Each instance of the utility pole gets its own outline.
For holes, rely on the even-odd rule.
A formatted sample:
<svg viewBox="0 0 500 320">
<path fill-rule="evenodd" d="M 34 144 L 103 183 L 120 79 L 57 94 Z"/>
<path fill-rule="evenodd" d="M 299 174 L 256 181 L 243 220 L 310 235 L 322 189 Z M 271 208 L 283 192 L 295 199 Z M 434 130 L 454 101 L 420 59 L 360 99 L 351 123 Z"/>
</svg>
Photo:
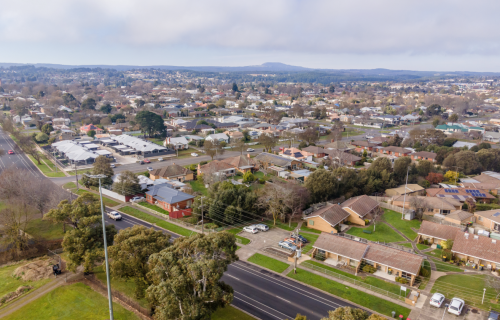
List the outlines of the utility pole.
<svg viewBox="0 0 500 320">
<path fill-rule="evenodd" d="M 201 218 L 202 226 L 201 231 L 202 229 L 202 235 L 204 232 L 204 219 L 203 204 L 203 198 L 204 198 L 202 195 L 201 200 Z"/>
<path fill-rule="evenodd" d="M 486 291 L 486 288 L 483 289 L 482 304 L 484 303 L 484 299 Z"/>
<path fill-rule="evenodd" d="M 411 167 L 408 167 L 407 171 L 405 187 L 404 193 L 404 197 L 402 213 L 402 221 L 404 218 L 405 206 L 405 202 L 407 190 L 407 186 L 408 178 L 409 168 Z"/>
<path fill-rule="evenodd" d="M 455 174 L 456 172 L 455 177 L 455 185 L 457 184 L 457 180 L 459 173 L 458 174 L 458 169 L 461 169 L 461 167 L 455 166 L 456 169 Z"/>
<path fill-rule="evenodd" d="M 108 300 L 109 306 L 110 320 L 114 320 L 113 313 L 112 299 L 111 290 L 110 277 L 109 266 L 107 246 L 106 229 L 104 213 L 104 208 L 103 204 L 102 195 L 101 179 L 106 178 L 106 175 L 102 174 L 96 175 L 92 175 L 86 174 L 87 177 L 92 178 L 97 178 L 99 181 L 99 191 L 101 208 L 101 212 L 103 232 L 104 247 L 105 257 L 105 262 L 107 282 Z"/>
<path fill-rule="evenodd" d="M 73 163 L 75 164 L 75 175 L 76 185 L 77 191 L 79 190 L 78 183 L 77 167 L 77 162 Z"/>
</svg>

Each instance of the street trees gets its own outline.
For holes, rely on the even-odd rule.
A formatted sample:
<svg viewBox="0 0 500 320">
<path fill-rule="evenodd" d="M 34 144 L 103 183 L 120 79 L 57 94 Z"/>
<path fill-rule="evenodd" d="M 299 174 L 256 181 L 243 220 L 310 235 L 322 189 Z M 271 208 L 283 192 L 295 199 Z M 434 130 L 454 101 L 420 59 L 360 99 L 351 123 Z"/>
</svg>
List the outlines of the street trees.
<svg viewBox="0 0 500 320">
<path fill-rule="evenodd" d="M 276 146 L 277 143 L 279 138 L 273 135 L 271 135 L 263 133 L 259 136 L 258 141 L 260 144 L 264 145 L 265 149 L 269 151 Z"/>
<path fill-rule="evenodd" d="M 325 317 L 320 320 L 367 320 L 369 316 L 367 312 L 361 309 L 357 309 L 349 307 L 340 307 L 336 309 L 334 310 L 336 311 L 329 311 L 328 317 Z"/>
<path fill-rule="evenodd" d="M 218 225 L 232 225 L 236 223 L 239 223 L 244 220 L 248 220 L 256 217 L 251 217 L 247 214 L 243 214 L 243 212 L 256 212 L 254 204 L 257 202 L 257 195 L 250 189 L 244 186 L 237 186 L 227 181 L 213 183 L 208 192 L 208 198 L 213 200 L 205 204 L 205 208 L 209 207 L 208 212 L 209 217 Z M 254 214 L 258 217 L 258 212 Z"/>
<path fill-rule="evenodd" d="M 34 158 L 37 162 L 37 164 L 41 164 L 41 155 L 38 149 L 36 144 L 31 136 L 22 134 L 17 134 L 16 138 L 18 139 L 18 143 L 19 147 L 23 150 L 23 152 L 29 155 Z"/>
<path fill-rule="evenodd" d="M 308 143 L 309 145 L 313 143 L 316 143 L 319 139 L 319 131 L 314 128 L 315 127 L 312 127 L 308 128 L 303 132 L 299 134 L 299 138 L 304 141 Z"/>
<path fill-rule="evenodd" d="M 136 225 L 131 228 L 124 229 L 115 235 L 113 246 L 109 246 L 109 253 L 111 260 L 110 268 L 113 276 L 124 279 L 131 279 L 136 283 L 135 298 L 144 298 L 145 292 L 150 283 L 147 277 L 149 270 L 148 260 L 151 255 L 157 253 L 170 246 L 170 235 L 166 234 L 161 231 L 150 228 L 149 229 L 143 226 Z"/>
<path fill-rule="evenodd" d="M 42 132 L 48 135 L 50 135 L 51 132 L 55 130 L 54 129 L 52 125 L 48 123 L 46 124 L 44 124 L 41 129 Z"/>
<path fill-rule="evenodd" d="M 132 171 L 127 170 L 122 172 L 121 172 L 116 182 L 114 182 L 112 187 L 114 191 L 122 195 L 134 195 L 140 192 L 142 188 L 139 183 L 139 179 Z"/>
<path fill-rule="evenodd" d="M 228 306 L 233 298 L 233 289 L 220 280 L 230 263 L 237 261 L 235 238 L 233 234 L 226 232 L 208 234 L 196 234 L 192 236 L 177 239 L 173 245 L 151 256 L 148 261 L 151 271 L 147 274 L 152 284 L 147 290 L 147 297 L 155 310 L 154 320 L 181 319 L 202 319 L 209 318 L 212 313 L 220 307 Z"/>
<path fill-rule="evenodd" d="M 166 128 L 163 120 L 161 116 L 149 111 L 141 111 L 136 114 L 135 121 L 137 123 L 143 132 L 149 136 L 158 134 L 161 135 L 165 134 Z"/>
<path fill-rule="evenodd" d="M 452 122 L 457 122 L 459 117 L 458 118 L 458 114 L 454 113 L 450 115 L 449 120 Z"/>
<path fill-rule="evenodd" d="M 234 147 L 236 151 L 240 151 L 241 155 L 246 148 L 246 145 L 243 139 L 237 139 L 234 144 Z"/>
<path fill-rule="evenodd" d="M 335 198 L 338 194 L 338 181 L 333 172 L 322 169 L 318 169 L 311 174 L 308 178 L 305 183 L 305 187 L 309 190 L 312 203 L 323 202 Z"/>
<path fill-rule="evenodd" d="M 92 175 L 97 175 L 102 174 L 106 176 L 105 178 L 101 179 L 101 185 L 112 185 L 113 182 L 111 177 L 115 174 L 110 164 L 110 160 L 104 156 L 98 156 L 95 161 L 92 171 Z M 85 175 L 84 174 L 81 180 L 83 185 L 84 185 L 88 188 L 90 186 L 99 186 L 99 180 L 96 178 L 90 178 Z"/>
<path fill-rule="evenodd" d="M 216 140 L 213 141 L 209 140 L 205 140 L 204 145 L 203 147 L 206 154 L 211 157 L 212 161 L 215 155 L 222 155 L 225 151 L 222 146 L 220 142 Z"/>
</svg>

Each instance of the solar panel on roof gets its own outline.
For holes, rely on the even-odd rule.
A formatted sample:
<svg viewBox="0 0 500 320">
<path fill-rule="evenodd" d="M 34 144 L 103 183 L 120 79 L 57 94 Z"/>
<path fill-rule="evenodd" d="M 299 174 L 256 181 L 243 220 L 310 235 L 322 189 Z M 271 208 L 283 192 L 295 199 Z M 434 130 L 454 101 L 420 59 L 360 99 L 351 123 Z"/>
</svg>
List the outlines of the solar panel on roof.
<svg viewBox="0 0 500 320">
<path fill-rule="evenodd" d="M 486 197 L 486 194 L 482 193 L 481 192 L 481 197 Z"/>
<path fill-rule="evenodd" d="M 500 216 L 500 212 L 497 212 L 492 215 L 495 217 L 496 217 Z"/>
<path fill-rule="evenodd" d="M 466 193 L 471 193 L 472 190 L 466 190 Z"/>
</svg>

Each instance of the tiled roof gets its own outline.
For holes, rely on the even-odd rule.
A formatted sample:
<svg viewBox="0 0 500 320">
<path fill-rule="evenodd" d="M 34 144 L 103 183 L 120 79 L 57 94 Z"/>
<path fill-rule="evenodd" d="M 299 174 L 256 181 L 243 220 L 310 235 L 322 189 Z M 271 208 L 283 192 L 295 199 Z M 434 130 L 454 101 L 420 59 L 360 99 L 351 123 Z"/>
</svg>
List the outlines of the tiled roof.
<svg viewBox="0 0 500 320">
<path fill-rule="evenodd" d="M 458 210 L 457 210 L 446 216 L 447 218 L 455 220 L 462 221 L 470 218 L 474 215 L 471 213 L 466 211 Z"/>
<path fill-rule="evenodd" d="M 426 196 L 416 196 L 418 198 L 423 200 L 429 207 L 433 209 L 450 210 L 455 210 L 456 208 L 461 206 L 461 202 L 457 200 L 450 198 L 424 197 Z M 410 204 L 411 200 L 414 196 L 407 196 L 405 200 L 404 195 L 393 196 L 393 201 L 401 202 L 406 201 L 406 205 Z"/>
<path fill-rule="evenodd" d="M 355 141 L 351 142 L 351 145 L 359 146 L 364 147 L 375 147 L 379 145 L 378 143 L 371 143 L 367 141 L 363 140 L 359 140 L 361 141 Z"/>
<path fill-rule="evenodd" d="M 170 204 L 174 204 L 186 200 L 193 199 L 194 196 L 185 193 L 178 190 L 173 189 L 167 184 L 158 184 L 160 185 L 155 185 L 150 188 L 145 194 L 151 195 L 154 199 L 165 202 Z"/>
<path fill-rule="evenodd" d="M 268 153 L 262 152 L 253 159 L 267 163 L 271 163 L 276 166 L 282 166 L 280 167 L 289 166 L 293 160 L 280 156 Z"/>
<path fill-rule="evenodd" d="M 321 147 L 313 146 L 309 146 L 307 147 L 302 149 L 302 150 L 310 153 L 317 154 L 324 153 L 324 149 Z"/>
<path fill-rule="evenodd" d="M 420 157 L 425 158 L 435 159 L 437 155 L 436 153 L 424 151 L 420 151 L 420 152 L 413 153 L 412 156 L 416 157 Z"/>
<path fill-rule="evenodd" d="M 190 170 L 179 165 L 173 164 L 166 167 L 155 169 L 149 173 L 151 174 L 149 175 L 158 176 L 161 178 L 165 178 L 183 175 L 185 175 L 191 172 Z"/>
<path fill-rule="evenodd" d="M 320 216 L 322 218 L 332 226 L 335 226 L 344 220 L 349 217 L 350 214 L 344 210 L 337 204 L 330 204 L 325 207 L 318 210 L 305 218 L 306 219 Z"/>
<path fill-rule="evenodd" d="M 379 205 L 377 201 L 365 195 L 362 195 L 357 197 L 351 198 L 347 200 L 341 204 L 341 207 L 344 208 L 348 207 L 349 208 L 355 212 L 362 218 L 368 214 L 368 213 Z"/>
<path fill-rule="evenodd" d="M 453 193 L 448 192 L 446 191 L 451 189 L 447 188 L 427 188 L 426 191 L 427 195 L 431 197 L 435 197 L 439 195 L 449 195 L 464 196 L 483 199 L 494 199 L 495 197 L 490 194 L 489 194 L 487 190 L 478 189 L 458 188 L 453 188 Z M 479 191 L 476 193 L 471 193 L 472 190 L 477 191 Z"/>
<path fill-rule="evenodd" d="M 408 149 L 400 147 L 392 146 L 388 146 L 390 147 L 385 147 L 383 150 L 385 151 L 397 153 L 404 154 L 411 153 L 412 151 Z"/>
<path fill-rule="evenodd" d="M 200 167 L 201 174 L 202 173 L 207 173 L 211 171 L 216 172 L 217 172 L 230 169 L 235 168 L 234 166 L 222 161 L 216 160 L 214 160 Z"/>
<path fill-rule="evenodd" d="M 500 263 L 500 240 L 495 240 L 488 237 L 470 234 L 466 238 L 466 233 L 460 233 L 455 237 L 452 249 L 453 253 L 465 254 L 466 255 L 484 260 L 491 261 L 496 263 Z"/>
<path fill-rule="evenodd" d="M 322 233 L 318 238 L 313 247 L 333 253 L 359 261 L 362 259 L 368 260 L 388 266 L 392 268 L 404 271 L 412 274 L 417 275 L 423 262 L 423 258 L 417 255 L 404 251 L 389 247 L 374 243 L 363 243 L 338 236 L 332 234 Z"/>
<path fill-rule="evenodd" d="M 256 166 L 257 162 L 253 159 L 249 157 L 243 155 L 239 155 L 239 156 L 232 157 L 221 160 L 222 161 L 227 163 L 236 168 L 239 168 L 247 166 Z"/>
<path fill-rule="evenodd" d="M 476 211 L 475 214 L 477 215 L 493 221 L 500 223 L 500 209 L 493 209 L 495 210 L 480 211 Z"/>
<path fill-rule="evenodd" d="M 424 220 L 421 225 L 420 229 L 418 230 L 418 234 L 420 234 L 429 236 L 440 239 L 451 240 L 455 239 L 456 235 L 462 231 L 459 228 L 440 224 Z"/>
</svg>

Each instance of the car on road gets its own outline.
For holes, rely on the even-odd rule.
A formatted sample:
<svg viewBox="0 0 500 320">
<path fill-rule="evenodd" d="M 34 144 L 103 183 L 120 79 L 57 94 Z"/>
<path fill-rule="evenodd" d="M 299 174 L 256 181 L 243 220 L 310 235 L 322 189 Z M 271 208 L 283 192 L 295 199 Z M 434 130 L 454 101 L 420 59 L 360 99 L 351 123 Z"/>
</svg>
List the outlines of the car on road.
<svg viewBox="0 0 500 320">
<path fill-rule="evenodd" d="M 115 211 L 112 211 L 107 213 L 108 217 L 116 221 L 122 219 L 122 217 L 119 213 Z"/>
<path fill-rule="evenodd" d="M 464 300 L 455 297 L 451 300 L 447 310 L 448 312 L 458 316 L 460 315 L 465 305 L 465 304 Z"/>
<path fill-rule="evenodd" d="M 286 241 L 281 241 L 277 244 L 282 248 L 287 249 L 292 251 L 296 251 L 297 247 L 291 243 Z"/>
<path fill-rule="evenodd" d="M 248 232 L 253 234 L 258 233 L 258 229 L 255 226 L 251 225 L 253 226 L 247 226 L 243 228 L 243 231 Z"/>
<path fill-rule="evenodd" d="M 292 233 L 291 238 L 296 238 L 300 241 L 304 243 L 308 243 L 309 242 L 306 238 L 299 234 L 297 235 L 293 234 Z"/>
<path fill-rule="evenodd" d="M 440 308 L 445 300 L 445 296 L 439 293 L 434 293 L 430 300 L 430 305 L 435 307 Z"/>
<path fill-rule="evenodd" d="M 140 165 L 144 165 L 146 163 L 144 161 L 140 161 Z"/>
<path fill-rule="evenodd" d="M 146 158 L 146 159 L 143 160 L 144 162 L 149 164 L 150 163 L 152 162 L 150 160 Z"/>
<path fill-rule="evenodd" d="M 111 169 L 112 168 L 116 168 L 115 164 L 110 164 Z"/>
<path fill-rule="evenodd" d="M 160 162 L 165 160 L 161 157 L 159 158 L 158 159 L 159 163 Z"/>
<path fill-rule="evenodd" d="M 303 243 L 301 241 L 297 240 L 294 238 L 286 238 L 283 240 L 292 244 L 297 247 L 301 248 L 303 245 Z"/>
<path fill-rule="evenodd" d="M 153 171 L 154 169 L 151 167 L 147 167 L 148 172 L 149 171 Z"/>
<path fill-rule="evenodd" d="M 136 196 L 137 197 L 133 197 L 130 201 L 132 202 L 136 202 L 144 199 L 144 197 Z"/>
<path fill-rule="evenodd" d="M 267 225 L 263 224 L 256 224 L 255 227 L 260 231 L 268 231 L 269 229 L 269 227 Z"/>
<path fill-rule="evenodd" d="M 374 137 L 375 136 L 368 135 L 364 136 L 368 139 L 373 139 Z"/>
<path fill-rule="evenodd" d="M 248 147 L 247 152 L 254 152 L 255 150 L 251 148 L 249 148 Z"/>
<path fill-rule="evenodd" d="M 9 154 L 14 154 L 14 151 L 10 150 L 8 150 L 8 154 L 11 155 Z"/>
<path fill-rule="evenodd" d="M 196 153 L 191 153 L 191 156 L 196 157 L 200 156 Z"/>
</svg>

